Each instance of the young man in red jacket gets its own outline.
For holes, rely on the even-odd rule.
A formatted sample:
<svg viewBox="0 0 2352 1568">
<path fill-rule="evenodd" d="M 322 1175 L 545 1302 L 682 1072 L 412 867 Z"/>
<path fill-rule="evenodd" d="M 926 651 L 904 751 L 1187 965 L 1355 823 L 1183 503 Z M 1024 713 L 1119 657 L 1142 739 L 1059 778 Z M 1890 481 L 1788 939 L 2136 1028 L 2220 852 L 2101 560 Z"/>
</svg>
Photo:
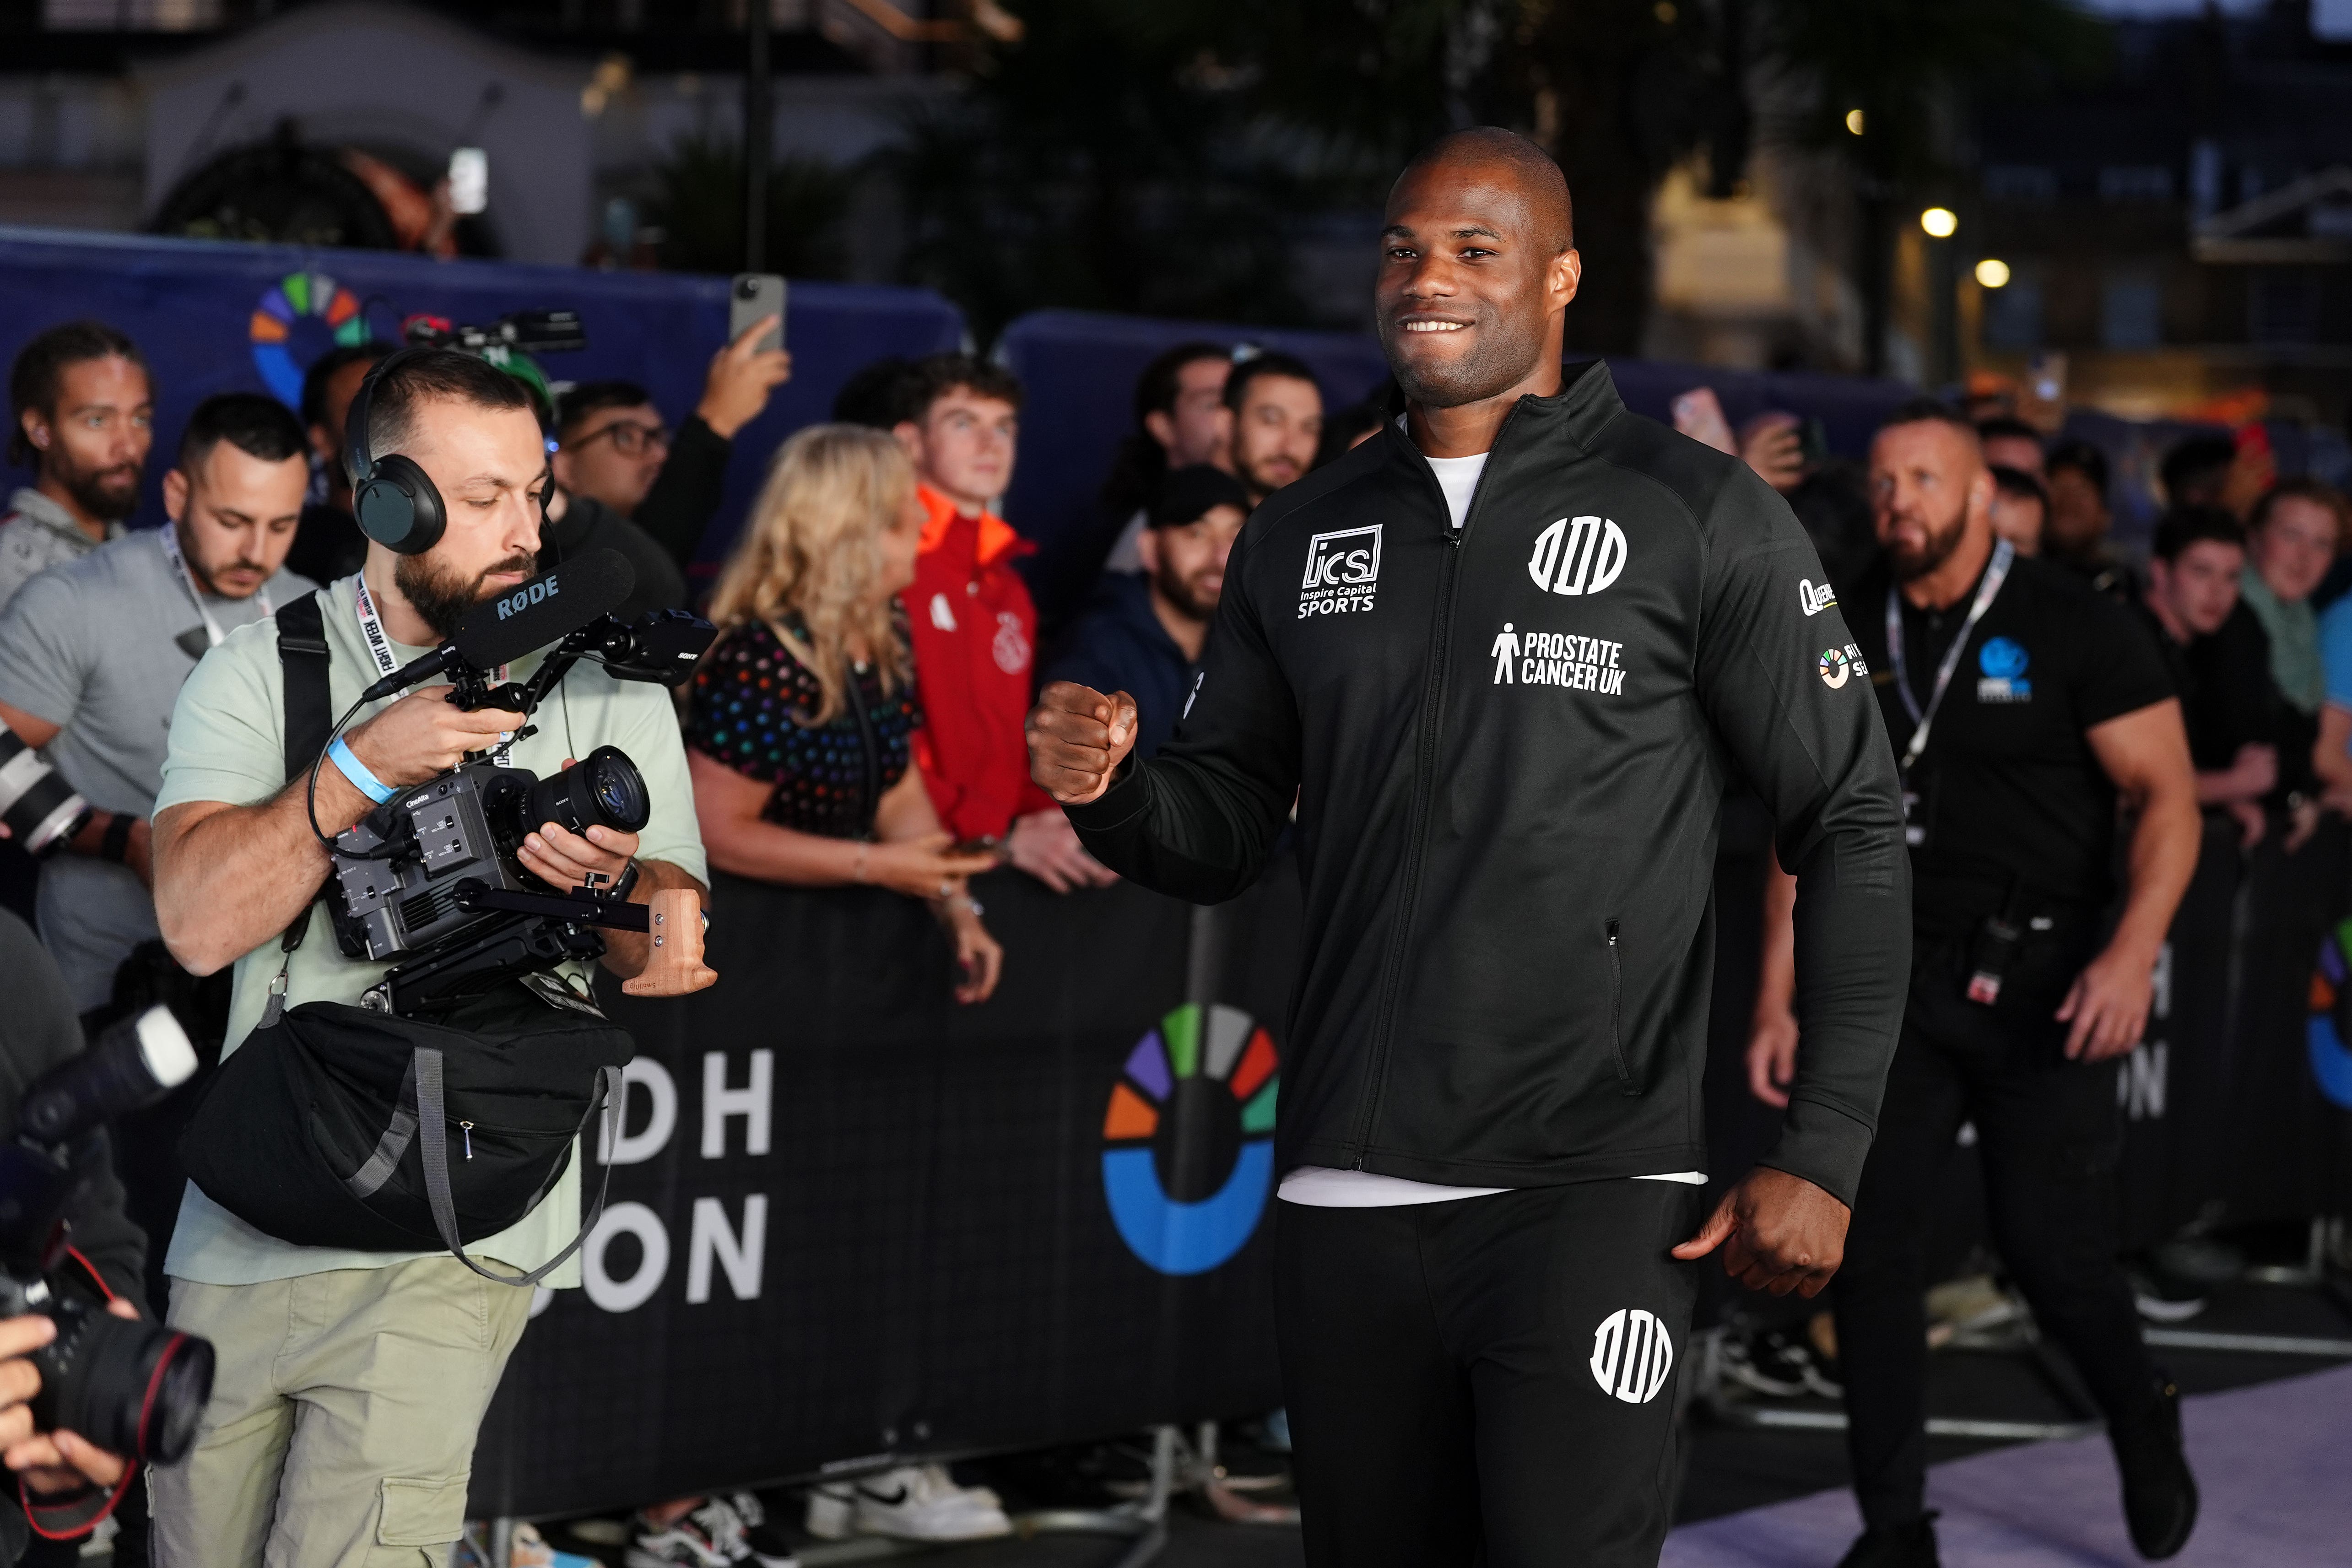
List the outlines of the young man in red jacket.
<svg viewBox="0 0 2352 1568">
<path fill-rule="evenodd" d="M 1034 547 L 991 509 L 1011 483 L 1017 450 L 1021 384 L 1009 370 L 966 354 L 938 354 L 914 363 L 901 384 L 898 436 L 916 465 L 928 519 L 919 549 L 915 582 L 905 594 L 925 721 L 916 736 L 917 762 L 943 826 L 960 841 L 995 843 L 1012 864 L 1059 891 L 1115 882 L 1118 878 L 1084 850 L 1060 808 L 1030 780 L 1024 729 L 1034 686 L 1036 615 L 1029 592 L 1012 563 Z"/>
</svg>

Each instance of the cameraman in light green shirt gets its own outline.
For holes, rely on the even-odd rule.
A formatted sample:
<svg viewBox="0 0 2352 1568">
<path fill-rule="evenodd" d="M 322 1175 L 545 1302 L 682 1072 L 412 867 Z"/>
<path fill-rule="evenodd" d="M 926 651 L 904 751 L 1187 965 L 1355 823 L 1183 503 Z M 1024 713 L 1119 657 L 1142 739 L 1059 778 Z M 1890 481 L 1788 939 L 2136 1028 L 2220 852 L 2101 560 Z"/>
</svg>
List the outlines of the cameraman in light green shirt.
<svg viewBox="0 0 2352 1568">
<path fill-rule="evenodd" d="M 157 1562 L 171 1568 L 284 1562 L 334 1568 L 439 1563 L 460 1532 L 476 1429 L 528 1315 L 533 1292 L 489 1282 L 450 1254 L 358 1252 L 292 1246 L 249 1226 L 191 1185 L 168 1258 L 173 1325 L 212 1340 L 219 1356 L 214 1395 L 187 1462 L 153 1474 Z M 253 1031 L 281 963 L 288 963 L 285 1004 L 357 1001 L 387 966 L 343 957 L 315 900 L 330 864 L 306 811 L 305 779 L 285 780 L 283 681 L 274 620 L 238 629 L 204 659 L 180 695 L 153 823 L 158 922 L 175 958 L 200 975 L 236 964 L 226 1055 Z M 473 605 L 534 575 L 548 475 L 545 442 L 523 385 L 467 354 L 432 351 L 393 363 L 372 396 L 370 450 L 414 459 L 444 498 L 446 532 L 423 554 L 400 555 L 373 542 L 362 573 L 320 590 L 334 711 L 341 714 L 383 671 L 371 633 L 404 665 L 450 637 Z M 512 743 L 509 760 L 543 776 L 607 743 L 626 751 L 645 778 L 653 816 L 636 836 L 593 826 L 584 837 L 547 823 L 524 841 L 522 865 L 553 887 L 579 887 L 592 871 L 617 879 L 635 860 L 635 900 L 674 887 L 702 890 L 707 874 L 682 748 L 666 690 L 579 667 L 537 714 L 538 731 Z M 396 790 L 428 780 L 523 726 L 513 711 L 458 710 L 434 687 L 375 703 L 344 733 L 350 752 L 374 781 Z M 526 1270 L 554 1258 L 579 1228 L 577 1151 L 562 1179 L 528 1217 L 467 1251 Z M 331 837 L 373 807 L 372 798 L 332 763 L 317 773 L 317 826 Z M 609 932 L 604 966 L 625 977 L 642 970 L 651 952 L 645 934 Z M 289 963 L 275 938 L 308 909 L 309 931 Z M 577 1285 L 576 1259 L 546 1283 Z"/>
</svg>

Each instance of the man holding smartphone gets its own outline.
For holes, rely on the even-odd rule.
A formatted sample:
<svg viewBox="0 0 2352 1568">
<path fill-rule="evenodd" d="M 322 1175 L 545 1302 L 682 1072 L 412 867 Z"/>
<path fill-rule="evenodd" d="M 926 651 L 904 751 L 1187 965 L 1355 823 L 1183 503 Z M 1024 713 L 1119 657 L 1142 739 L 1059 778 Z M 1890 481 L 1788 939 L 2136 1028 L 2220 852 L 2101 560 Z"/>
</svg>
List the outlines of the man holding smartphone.
<svg viewBox="0 0 2352 1568">
<path fill-rule="evenodd" d="M 596 542 L 622 549 L 638 569 L 640 590 L 626 610 L 687 604 L 685 573 L 721 501 L 733 437 L 764 411 L 776 388 L 791 379 L 791 354 L 781 346 L 781 316 L 771 313 L 743 326 L 713 355 L 697 407 L 674 431 L 668 427 L 644 386 L 618 380 L 582 384 L 562 396 L 556 413 L 559 448 L 553 467 L 563 504 L 551 507 L 550 544 L 568 554 L 587 547 L 587 534 L 643 533 L 628 542 L 603 536 Z M 635 525 L 634 530 L 612 528 L 614 521 Z"/>
</svg>

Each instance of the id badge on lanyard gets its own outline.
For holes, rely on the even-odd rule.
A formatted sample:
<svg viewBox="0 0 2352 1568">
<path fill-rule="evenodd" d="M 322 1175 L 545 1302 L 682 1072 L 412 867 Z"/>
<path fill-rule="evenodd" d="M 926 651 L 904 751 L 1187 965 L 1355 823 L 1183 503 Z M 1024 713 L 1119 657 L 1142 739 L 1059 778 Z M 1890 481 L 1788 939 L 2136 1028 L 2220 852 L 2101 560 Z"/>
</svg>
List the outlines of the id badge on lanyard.
<svg viewBox="0 0 2352 1568">
<path fill-rule="evenodd" d="M 1916 727 L 1898 762 L 1906 846 L 1915 851 L 1926 846 L 1928 812 L 1923 808 L 1921 792 L 1915 784 L 1915 769 L 1926 749 L 1933 723 L 1972 633 L 1996 598 L 2016 557 L 2012 544 L 2005 539 L 1998 542 L 1969 612 L 1939 665 L 1925 708 L 1915 696 L 1908 676 L 1898 587 L 1889 583 L 1885 606 L 1885 632 L 1898 692 Z"/>
</svg>

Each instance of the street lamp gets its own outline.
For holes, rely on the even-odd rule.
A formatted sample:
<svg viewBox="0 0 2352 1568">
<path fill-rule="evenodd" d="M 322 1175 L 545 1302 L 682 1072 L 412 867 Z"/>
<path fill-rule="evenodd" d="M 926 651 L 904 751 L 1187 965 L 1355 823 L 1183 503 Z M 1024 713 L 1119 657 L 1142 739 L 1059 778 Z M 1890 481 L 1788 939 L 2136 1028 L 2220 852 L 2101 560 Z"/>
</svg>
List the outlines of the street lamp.
<svg viewBox="0 0 2352 1568">
<path fill-rule="evenodd" d="M 1930 237 L 1939 239 L 1948 239 L 1955 234 L 1958 226 L 1957 216 L 1950 209 L 1940 206 L 1932 206 L 1922 212 L 1919 217 L 1920 227 Z"/>
<path fill-rule="evenodd" d="M 1996 289 L 2006 286 L 2011 280 L 2012 273 L 2009 264 L 1998 258 L 1988 258 L 1979 260 L 1973 273 L 1979 287 L 1990 289 Z"/>
</svg>

